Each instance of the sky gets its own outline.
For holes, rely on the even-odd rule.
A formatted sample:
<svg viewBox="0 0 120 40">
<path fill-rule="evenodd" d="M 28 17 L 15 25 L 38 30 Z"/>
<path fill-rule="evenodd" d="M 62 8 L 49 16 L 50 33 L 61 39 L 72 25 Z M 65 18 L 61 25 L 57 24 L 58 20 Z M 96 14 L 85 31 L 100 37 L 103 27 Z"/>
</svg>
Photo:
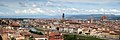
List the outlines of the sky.
<svg viewBox="0 0 120 40">
<path fill-rule="evenodd" d="M 6 17 L 13 16 L 11 17 L 22 16 L 32 16 L 41 15 L 50 16 L 54 16 L 61 15 L 63 13 L 70 15 L 74 15 L 85 14 L 105 14 L 103 13 L 107 14 L 111 14 L 120 15 L 120 0 L 0 0 L 0 17 Z"/>
</svg>

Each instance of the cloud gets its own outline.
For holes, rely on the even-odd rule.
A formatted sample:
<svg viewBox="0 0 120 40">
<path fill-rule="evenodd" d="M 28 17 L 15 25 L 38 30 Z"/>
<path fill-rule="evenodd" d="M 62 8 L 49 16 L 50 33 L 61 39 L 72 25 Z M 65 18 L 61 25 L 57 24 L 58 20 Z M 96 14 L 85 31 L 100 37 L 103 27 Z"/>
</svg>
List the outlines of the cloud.
<svg viewBox="0 0 120 40">
<path fill-rule="evenodd" d="M 53 1 L 48 1 L 46 2 L 18 2 L 18 4 L 22 7 L 59 7 L 64 6 L 60 3 L 52 2 Z"/>
<path fill-rule="evenodd" d="M 25 14 L 35 15 L 39 14 L 43 15 L 47 15 L 52 16 L 57 15 L 56 12 L 57 14 L 56 10 L 45 9 L 35 8 L 30 8 L 28 9 L 16 10 L 15 9 L 15 13 L 19 14 L 23 14 L 27 15 Z"/>
<path fill-rule="evenodd" d="M 7 12 L 4 12 L 0 11 L 0 16 L 10 16 L 15 15 L 15 14 Z"/>
<path fill-rule="evenodd" d="M 6 4 L 0 3 L 0 6 L 4 7 L 8 7 L 8 5 Z"/>
<path fill-rule="evenodd" d="M 120 10 L 118 9 L 106 9 L 100 8 L 102 9 L 97 9 L 85 10 L 85 12 L 92 13 L 120 13 Z"/>
<path fill-rule="evenodd" d="M 57 1 L 68 2 L 118 2 L 119 1 L 120 3 L 120 0 L 50 0 L 53 1 Z"/>
<path fill-rule="evenodd" d="M 23 2 L 18 2 L 21 7 L 27 7 L 29 5 L 27 3 Z"/>
<path fill-rule="evenodd" d="M 2 12 L 0 12 L 0 15 L 5 14 Z"/>
<path fill-rule="evenodd" d="M 104 12 L 115 13 L 120 13 L 120 10 L 116 9 L 99 9 L 100 12 Z"/>
<path fill-rule="evenodd" d="M 45 11 L 44 11 L 39 8 L 31 8 L 33 9 L 28 9 L 20 10 L 16 10 L 15 13 L 45 13 Z"/>
<path fill-rule="evenodd" d="M 49 1 L 45 3 L 45 6 L 50 7 L 59 7 L 64 6 L 60 3 L 52 2 L 53 1 Z"/>
<path fill-rule="evenodd" d="M 104 8 L 98 9 L 87 9 L 89 10 L 86 9 L 82 10 L 84 9 L 71 8 L 65 8 L 53 9 L 49 9 L 35 8 L 31 8 L 31 9 L 17 10 L 16 9 L 15 13 L 19 13 L 30 14 L 38 14 L 51 15 L 52 16 L 53 15 L 57 15 L 62 13 L 71 14 L 83 14 L 87 13 L 92 14 L 105 13 L 120 13 L 120 10 L 116 9 L 102 9 Z"/>
<path fill-rule="evenodd" d="M 32 7 L 37 7 L 37 5 L 36 4 L 32 4 Z"/>
</svg>

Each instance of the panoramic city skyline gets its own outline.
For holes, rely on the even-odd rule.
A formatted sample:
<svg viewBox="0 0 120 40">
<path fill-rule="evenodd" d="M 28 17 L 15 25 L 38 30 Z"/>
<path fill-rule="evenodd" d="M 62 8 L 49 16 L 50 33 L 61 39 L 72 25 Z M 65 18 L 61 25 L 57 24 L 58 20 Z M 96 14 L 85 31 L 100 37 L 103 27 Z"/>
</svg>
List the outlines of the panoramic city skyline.
<svg viewBox="0 0 120 40">
<path fill-rule="evenodd" d="M 0 40 L 120 40 L 120 4 L 120 0 L 0 0 Z"/>
<path fill-rule="evenodd" d="M 103 13 L 107 14 L 111 14 L 120 15 L 120 7 L 119 3 L 120 5 L 120 0 L 0 0 L 0 15 L 1 17 L 12 16 L 14 17 L 19 16 L 29 16 L 33 15 L 31 16 L 42 15 L 52 16 L 61 15 L 63 13 L 71 15 L 75 15 L 76 13 L 76 15 L 81 14 L 105 14 Z"/>
</svg>

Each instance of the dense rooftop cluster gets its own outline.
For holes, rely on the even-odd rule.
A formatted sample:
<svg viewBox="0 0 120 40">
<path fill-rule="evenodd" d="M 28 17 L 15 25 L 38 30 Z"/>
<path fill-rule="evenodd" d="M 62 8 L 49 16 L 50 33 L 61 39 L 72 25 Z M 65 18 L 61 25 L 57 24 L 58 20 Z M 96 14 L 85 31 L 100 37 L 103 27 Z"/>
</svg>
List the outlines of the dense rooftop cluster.
<svg viewBox="0 0 120 40">
<path fill-rule="evenodd" d="M 44 19 L 40 18 L 42 19 L 0 19 L 0 33 L 3 39 L 4 40 L 10 40 L 11 38 L 15 38 L 17 40 L 31 40 L 29 39 L 40 40 L 38 39 L 43 40 L 64 40 L 63 36 L 65 35 L 63 34 L 70 34 L 83 35 L 87 35 L 96 37 L 106 39 L 111 39 L 115 40 L 120 39 L 120 20 L 97 20 L 91 19 L 93 20 L 89 19 L 91 20 L 83 20 L 67 19 Z"/>
</svg>

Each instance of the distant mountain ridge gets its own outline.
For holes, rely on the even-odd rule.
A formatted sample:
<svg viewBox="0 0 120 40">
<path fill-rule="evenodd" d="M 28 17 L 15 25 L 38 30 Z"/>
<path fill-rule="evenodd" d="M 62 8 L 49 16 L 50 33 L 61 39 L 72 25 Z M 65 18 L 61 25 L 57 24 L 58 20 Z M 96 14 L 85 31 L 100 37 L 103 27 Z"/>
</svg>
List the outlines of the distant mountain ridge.
<svg viewBox="0 0 120 40">
<path fill-rule="evenodd" d="M 72 15 L 68 14 L 65 14 L 65 18 L 68 19 L 89 19 L 91 17 L 97 19 L 101 19 L 101 16 L 105 15 L 103 14 L 84 14 L 74 15 L 70 14 Z M 48 15 L 21 15 L 17 16 L 0 16 L 0 18 L 62 18 L 62 15 L 56 15 L 52 16 Z M 120 15 L 109 14 L 105 14 L 107 17 L 107 19 L 112 20 L 120 20 Z"/>
<path fill-rule="evenodd" d="M 89 19 L 91 17 L 97 19 L 101 19 L 101 18 L 104 14 L 92 14 L 88 15 L 70 15 L 65 18 L 72 19 L 72 18 L 75 19 Z M 120 15 L 109 14 L 105 14 L 107 17 L 108 20 L 120 20 Z"/>
</svg>

